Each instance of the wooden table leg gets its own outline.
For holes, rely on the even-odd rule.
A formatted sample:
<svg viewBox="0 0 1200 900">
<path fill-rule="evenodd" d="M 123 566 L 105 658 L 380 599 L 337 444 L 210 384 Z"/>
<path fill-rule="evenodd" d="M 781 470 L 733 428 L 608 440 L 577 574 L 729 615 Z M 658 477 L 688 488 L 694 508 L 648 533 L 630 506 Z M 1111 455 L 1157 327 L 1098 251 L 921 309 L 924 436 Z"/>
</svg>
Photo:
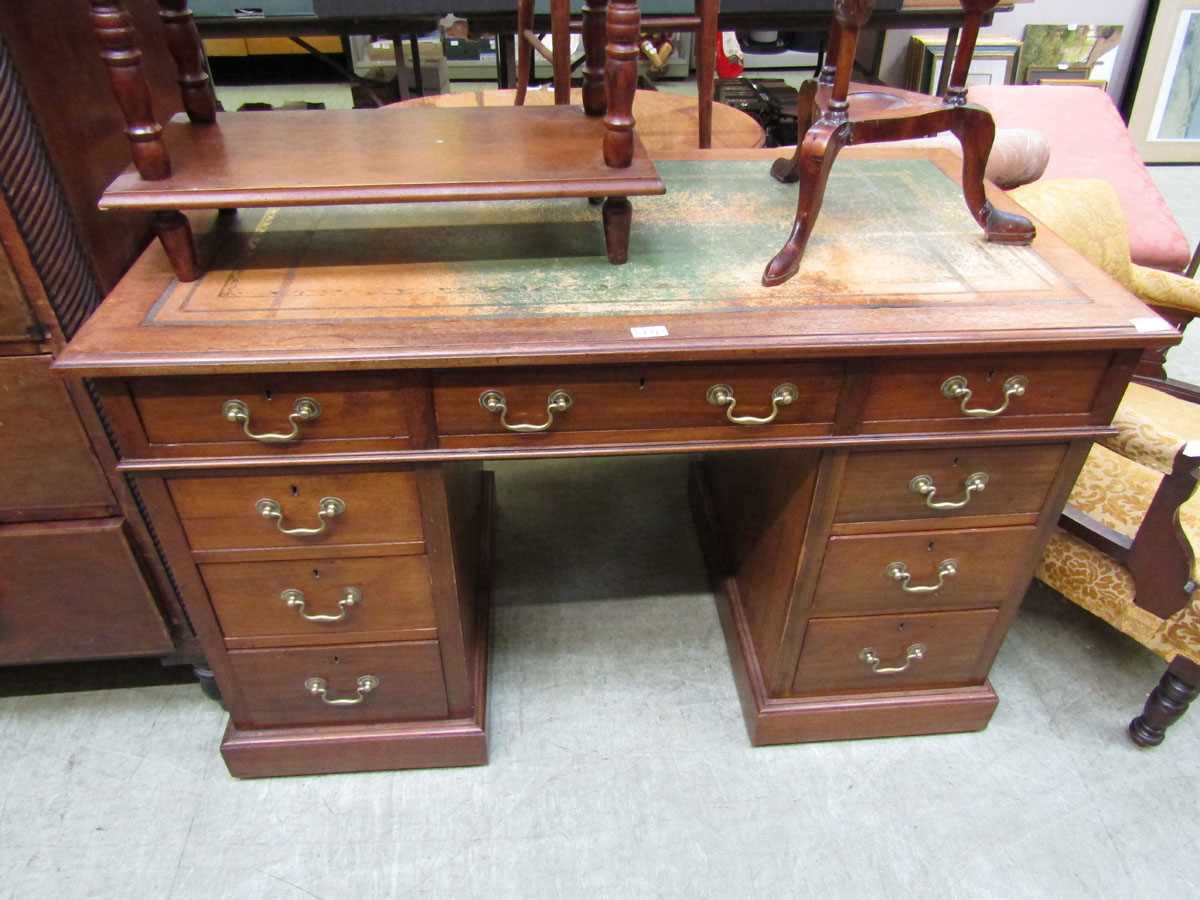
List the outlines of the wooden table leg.
<svg viewBox="0 0 1200 900">
<path fill-rule="evenodd" d="M 608 197 L 603 203 L 602 212 L 607 254 L 610 263 L 619 265 L 627 262 L 631 229 L 632 205 L 627 197 Z"/>
<path fill-rule="evenodd" d="M 150 181 L 163 180 L 171 175 L 171 167 L 168 152 L 162 137 L 162 127 L 154 118 L 150 89 L 143 70 L 143 54 L 138 46 L 132 19 L 119 0 L 89 0 L 92 26 L 100 47 L 100 55 L 107 67 L 114 96 L 122 112 L 126 125 L 125 129 L 135 167 L 142 178 Z"/>
<path fill-rule="evenodd" d="M 188 6 L 188 0 L 158 0 L 159 12 L 168 48 L 176 64 L 184 108 L 191 122 L 201 124 L 210 124 L 216 121 L 217 101 L 206 65 L 203 46 L 191 11 Z"/>
<path fill-rule="evenodd" d="M 154 228 L 176 274 L 177 279 L 182 282 L 191 282 L 199 278 L 202 273 L 198 262 L 194 237 L 186 215 L 178 211 L 159 211 L 154 215 Z"/>
<path fill-rule="evenodd" d="M 570 21 L 570 10 L 568 0 L 551 0 L 552 58 L 555 105 L 569 105 L 571 84 Z"/>
<path fill-rule="evenodd" d="M 592 116 L 604 115 L 607 108 L 605 85 L 605 69 L 606 19 L 608 0 L 585 0 L 582 10 L 582 33 L 585 59 L 583 64 L 582 85 L 583 108 L 586 114 Z"/>
<path fill-rule="evenodd" d="M 699 148 L 707 149 L 712 147 L 712 108 L 714 91 L 715 57 L 717 34 L 717 22 L 719 11 L 719 0 L 696 0 L 695 10 L 700 19 L 700 26 L 697 36 L 697 88 L 698 92 Z"/>
<path fill-rule="evenodd" d="M 640 28 L 640 11 L 636 0 L 609 0 L 607 15 L 607 41 L 605 69 L 607 104 L 603 149 L 605 162 L 609 167 L 618 168 L 628 167 L 632 161 L 634 143 L 633 136 L 634 120 L 632 112 L 637 76 L 638 39 Z"/>
</svg>

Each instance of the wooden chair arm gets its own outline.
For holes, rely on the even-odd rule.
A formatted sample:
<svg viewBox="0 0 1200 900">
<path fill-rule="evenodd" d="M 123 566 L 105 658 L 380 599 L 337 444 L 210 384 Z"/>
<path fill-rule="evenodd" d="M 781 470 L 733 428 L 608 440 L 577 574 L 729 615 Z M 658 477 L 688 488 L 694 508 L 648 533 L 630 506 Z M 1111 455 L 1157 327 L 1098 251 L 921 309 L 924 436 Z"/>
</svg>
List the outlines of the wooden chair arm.
<svg viewBox="0 0 1200 900">
<path fill-rule="evenodd" d="M 1135 604 L 1165 620 L 1190 604 L 1197 586 L 1193 578 L 1195 553 L 1179 521 L 1179 508 L 1195 493 L 1200 475 L 1200 440 L 1185 445 L 1177 454 L 1172 472 L 1164 476 L 1133 540 L 1075 508 L 1067 507 L 1058 523 L 1065 531 L 1121 563 L 1131 572 L 1135 586 Z"/>
</svg>

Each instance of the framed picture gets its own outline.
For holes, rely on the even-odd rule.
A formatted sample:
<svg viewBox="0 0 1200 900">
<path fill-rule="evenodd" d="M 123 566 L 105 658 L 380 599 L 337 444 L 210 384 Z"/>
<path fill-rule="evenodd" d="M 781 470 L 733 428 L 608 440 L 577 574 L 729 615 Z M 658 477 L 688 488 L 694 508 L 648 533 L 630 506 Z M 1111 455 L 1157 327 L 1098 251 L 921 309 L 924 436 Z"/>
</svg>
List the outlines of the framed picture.
<svg viewBox="0 0 1200 900">
<path fill-rule="evenodd" d="M 981 36 L 978 41 L 967 79 L 967 86 L 1009 84 L 1014 83 L 1023 42 L 1010 38 Z M 933 94 L 937 90 L 946 53 L 945 32 L 913 35 L 910 40 L 906 85 L 908 89 Z"/>
<path fill-rule="evenodd" d="M 1110 81 L 1120 50 L 1123 27 L 1115 25 L 1027 25 L 1024 32 L 1020 66 L 1019 81 L 1025 84 L 1038 84 L 1031 72 L 1044 73 L 1047 69 L 1073 67 L 1078 72 L 1082 66 L 1082 78 Z"/>
<path fill-rule="evenodd" d="M 1055 66 L 1031 66 L 1026 69 L 1025 84 L 1037 85 L 1053 81 L 1077 81 L 1096 80 L 1106 84 L 1102 79 L 1089 79 L 1090 69 L 1088 65 L 1075 65 L 1062 64 Z"/>
<path fill-rule="evenodd" d="M 1129 130 L 1144 160 L 1151 163 L 1200 162 L 1200 0 L 1160 0 L 1147 24 L 1148 33 L 1144 61 L 1129 120 Z"/>
</svg>

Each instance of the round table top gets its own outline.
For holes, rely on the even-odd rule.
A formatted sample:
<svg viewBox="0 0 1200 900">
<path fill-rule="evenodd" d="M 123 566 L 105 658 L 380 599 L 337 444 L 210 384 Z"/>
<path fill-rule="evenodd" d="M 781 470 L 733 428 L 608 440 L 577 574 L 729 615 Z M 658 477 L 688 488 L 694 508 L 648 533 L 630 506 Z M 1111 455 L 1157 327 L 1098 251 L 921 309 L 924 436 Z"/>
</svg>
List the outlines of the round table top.
<svg viewBox="0 0 1200 900">
<path fill-rule="evenodd" d="M 695 96 L 659 91 L 637 90 L 633 110 L 638 135 L 650 156 L 681 150 L 697 149 L 698 143 L 698 105 Z M 752 149 L 763 146 L 765 136 L 762 127 L 748 114 L 714 101 L 712 145 L 714 149 Z M 515 90 L 490 90 L 441 94 L 415 98 L 390 105 L 394 107 L 428 106 L 439 107 L 512 106 L 515 99 Z M 552 105 L 553 91 L 548 86 L 544 89 L 529 89 L 526 101 L 527 105 Z M 578 106 L 582 102 L 580 89 L 572 89 L 571 102 Z"/>
</svg>

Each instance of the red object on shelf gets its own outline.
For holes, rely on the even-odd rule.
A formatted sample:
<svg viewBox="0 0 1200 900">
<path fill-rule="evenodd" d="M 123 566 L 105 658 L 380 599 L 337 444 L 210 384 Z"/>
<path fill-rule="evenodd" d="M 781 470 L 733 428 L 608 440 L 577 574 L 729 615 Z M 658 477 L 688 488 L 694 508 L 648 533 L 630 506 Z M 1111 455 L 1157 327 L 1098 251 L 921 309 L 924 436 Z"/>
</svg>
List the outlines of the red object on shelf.
<svg viewBox="0 0 1200 900">
<path fill-rule="evenodd" d="M 737 78 L 744 72 L 744 58 L 734 32 L 722 32 L 721 39 L 717 42 L 716 57 L 716 72 L 718 78 Z"/>
</svg>

